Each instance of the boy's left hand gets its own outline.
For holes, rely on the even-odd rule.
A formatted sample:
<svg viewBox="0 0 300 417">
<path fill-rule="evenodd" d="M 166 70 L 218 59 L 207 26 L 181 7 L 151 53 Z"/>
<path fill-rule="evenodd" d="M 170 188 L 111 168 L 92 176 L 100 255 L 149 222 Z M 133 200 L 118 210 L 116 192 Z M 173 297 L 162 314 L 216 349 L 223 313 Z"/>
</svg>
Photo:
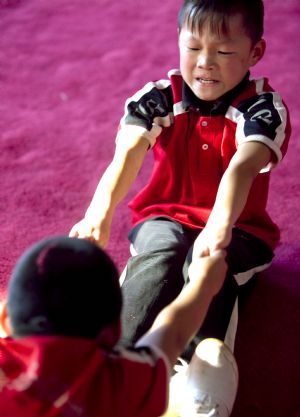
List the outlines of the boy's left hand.
<svg viewBox="0 0 300 417">
<path fill-rule="evenodd" d="M 193 250 L 193 259 L 200 257 L 206 256 L 211 254 L 215 251 L 221 249 L 226 249 L 230 242 L 232 237 L 232 227 L 224 226 L 226 225 L 208 223 L 196 239 L 194 243 Z"/>
</svg>

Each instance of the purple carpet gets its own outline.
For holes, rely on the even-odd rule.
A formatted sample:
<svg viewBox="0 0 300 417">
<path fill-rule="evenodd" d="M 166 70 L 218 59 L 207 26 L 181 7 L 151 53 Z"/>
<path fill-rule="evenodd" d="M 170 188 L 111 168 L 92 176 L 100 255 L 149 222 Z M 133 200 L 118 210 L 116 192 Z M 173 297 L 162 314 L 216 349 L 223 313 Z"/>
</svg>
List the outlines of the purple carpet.
<svg viewBox="0 0 300 417">
<path fill-rule="evenodd" d="M 113 155 L 115 134 L 126 98 L 147 81 L 164 77 L 170 68 L 178 67 L 176 16 L 181 0 L 125 0 L 114 2 L 107 0 L 0 0 L 0 107 L 1 111 L 0 124 L 0 211 L 1 215 L 0 252 L 0 288 L 3 296 L 13 264 L 26 247 L 39 239 L 52 234 L 66 234 L 74 223 L 80 219 L 88 205 L 100 176 Z M 274 265 L 257 279 L 250 297 L 243 306 L 237 338 L 236 354 L 240 369 L 240 386 L 233 417 L 300 417 L 300 228 L 299 223 L 300 183 L 297 168 L 299 163 L 300 109 L 299 79 L 300 69 L 300 0 L 265 0 L 266 19 L 265 36 L 268 45 L 265 58 L 253 71 L 254 76 L 267 75 L 272 84 L 283 96 L 290 109 L 293 129 L 289 151 L 282 164 L 274 171 L 271 187 L 269 211 L 282 229 L 282 238 Z M 126 236 L 130 226 L 130 214 L 126 206 L 128 199 L 117 208 L 109 249 L 121 272 L 129 253 Z M 150 156 L 132 189 L 129 198 L 146 182 L 151 162 Z"/>
</svg>

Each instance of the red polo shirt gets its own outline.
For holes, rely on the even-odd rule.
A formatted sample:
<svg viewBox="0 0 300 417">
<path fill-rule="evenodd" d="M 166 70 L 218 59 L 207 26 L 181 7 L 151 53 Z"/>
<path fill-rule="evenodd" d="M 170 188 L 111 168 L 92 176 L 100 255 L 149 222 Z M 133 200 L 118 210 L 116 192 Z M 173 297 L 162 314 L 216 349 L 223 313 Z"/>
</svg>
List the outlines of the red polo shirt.
<svg viewBox="0 0 300 417">
<path fill-rule="evenodd" d="M 165 410 L 167 403 L 168 372 L 166 362 L 160 354 L 149 349 L 137 349 L 120 353 L 110 353 L 100 349 L 95 342 L 84 339 L 74 338 L 41 336 L 16 339 L 0 339 L 0 417 L 149 417 L 160 416 Z"/>
<path fill-rule="evenodd" d="M 169 72 L 169 79 L 149 83 L 126 102 L 124 115 L 121 121 L 117 140 L 129 140 L 132 130 L 138 131 L 140 135 L 148 139 L 154 153 L 154 167 L 150 180 L 144 188 L 129 204 L 133 214 L 133 224 L 155 216 L 167 216 L 191 228 L 201 230 L 205 225 L 213 207 L 221 178 L 237 148 L 240 144 L 249 141 L 257 141 L 269 147 L 273 155 L 272 161 L 261 172 L 254 181 L 246 205 L 235 225 L 264 240 L 271 248 L 275 247 L 279 239 L 279 230 L 266 211 L 270 176 L 270 170 L 280 162 L 286 152 L 291 129 L 289 120 L 288 111 L 279 94 L 272 90 L 267 79 L 249 80 L 248 73 L 241 83 L 214 103 L 205 102 L 197 98 L 184 82 L 179 71 L 175 70 Z"/>
</svg>

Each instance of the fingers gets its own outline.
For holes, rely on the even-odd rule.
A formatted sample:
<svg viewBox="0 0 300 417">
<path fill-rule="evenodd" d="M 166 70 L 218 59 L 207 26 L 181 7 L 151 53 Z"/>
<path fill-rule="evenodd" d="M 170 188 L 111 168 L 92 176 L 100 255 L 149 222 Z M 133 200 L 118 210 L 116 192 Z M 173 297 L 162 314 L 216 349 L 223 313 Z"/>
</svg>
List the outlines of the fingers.
<svg viewBox="0 0 300 417">
<path fill-rule="evenodd" d="M 217 249 L 213 250 L 210 254 L 210 256 L 217 258 L 221 258 L 225 259 L 226 255 L 226 253 L 227 253 L 225 249 Z"/>
<path fill-rule="evenodd" d="M 79 237 L 79 234 L 77 229 L 76 226 L 73 226 L 70 232 L 69 233 L 69 237 Z"/>
<path fill-rule="evenodd" d="M 92 227 L 92 226 L 88 224 L 83 220 L 73 226 L 69 234 L 69 237 L 73 237 L 81 239 L 85 239 L 90 241 L 98 245 L 102 248 L 106 248 L 109 238 L 109 233 L 107 232 L 100 232 L 99 228 Z"/>
<path fill-rule="evenodd" d="M 209 248 L 210 247 L 206 246 L 194 245 L 192 258 L 193 258 L 194 261 L 195 259 L 204 257 L 209 256 L 210 253 Z"/>
<path fill-rule="evenodd" d="M 189 267 L 189 274 L 190 278 L 196 278 L 209 273 L 217 269 L 220 273 L 225 275 L 227 268 L 227 264 L 225 260 L 226 254 L 225 250 L 218 249 L 204 256 L 194 258 L 192 262 Z"/>
<path fill-rule="evenodd" d="M 81 220 L 73 226 L 69 233 L 69 237 L 72 237 L 83 238 L 87 235 L 86 230 L 87 232 L 87 228 L 84 222 L 84 220 Z"/>
<path fill-rule="evenodd" d="M 80 228 L 73 227 L 75 228 L 72 228 L 69 234 L 69 237 L 83 238 L 88 239 L 92 236 L 91 235 L 86 233 L 83 229 L 82 231 Z"/>
<path fill-rule="evenodd" d="M 91 240 L 92 241 L 96 240 L 97 242 L 99 235 L 98 237 L 96 232 L 94 228 L 88 226 L 84 221 L 80 221 L 72 227 L 71 231 L 69 233 L 69 237 L 75 237 L 83 239 Z"/>
<path fill-rule="evenodd" d="M 193 252 L 193 260 L 195 260 L 198 258 L 204 258 L 213 256 L 214 257 L 219 257 L 225 258 L 226 254 L 226 250 L 222 249 L 212 249 L 208 247 L 206 247 L 201 250 L 202 251 Z"/>
</svg>

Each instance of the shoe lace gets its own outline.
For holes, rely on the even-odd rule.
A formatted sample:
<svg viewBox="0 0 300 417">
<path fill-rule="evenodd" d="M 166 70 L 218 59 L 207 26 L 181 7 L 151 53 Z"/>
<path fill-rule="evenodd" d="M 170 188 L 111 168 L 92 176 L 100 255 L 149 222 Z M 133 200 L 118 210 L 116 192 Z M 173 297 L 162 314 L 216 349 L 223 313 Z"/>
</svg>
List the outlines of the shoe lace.
<svg viewBox="0 0 300 417">
<path fill-rule="evenodd" d="M 219 405 L 214 401 L 210 395 L 207 394 L 198 399 L 194 397 L 195 411 L 195 415 L 203 417 L 215 417 L 219 416 L 219 410 L 218 412 Z"/>
</svg>

